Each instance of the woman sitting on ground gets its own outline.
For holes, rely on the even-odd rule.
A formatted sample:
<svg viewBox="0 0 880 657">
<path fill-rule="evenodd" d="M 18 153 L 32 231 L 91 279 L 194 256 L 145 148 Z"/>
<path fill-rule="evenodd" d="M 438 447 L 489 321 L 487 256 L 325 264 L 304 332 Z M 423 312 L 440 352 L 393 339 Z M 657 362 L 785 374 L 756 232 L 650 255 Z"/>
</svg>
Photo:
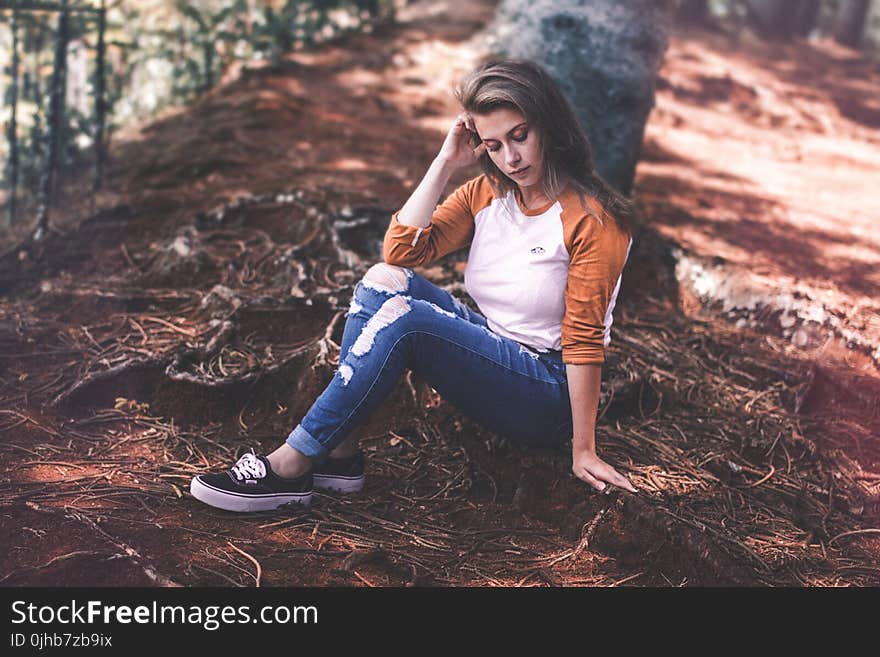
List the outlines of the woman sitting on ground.
<svg viewBox="0 0 880 657">
<path fill-rule="evenodd" d="M 394 389 L 401 375 L 409 368 L 458 409 L 492 431 L 527 445 L 550 446 L 571 440 L 573 474 L 600 491 L 612 484 L 636 492 L 631 483 L 597 455 L 595 427 L 602 368 L 623 269 L 632 245 L 629 202 L 604 183 L 594 170 L 589 142 L 561 90 L 545 70 L 526 60 L 493 60 L 478 67 L 464 78 L 455 94 L 462 108 L 434 161 L 404 206 L 392 216 L 384 241 L 383 262 L 372 266 L 355 288 L 343 334 L 338 367 L 333 378 L 283 444 L 267 456 L 246 453 L 227 472 L 194 476 L 190 491 L 199 500 L 222 509 L 245 512 L 272 510 L 289 503 L 309 504 L 313 488 L 346 492 L 359 491 L 364 484 L 364 459 L 354 432 Z M 482 312 L 475 312 L 413 270 L 470 244 L 464 277 L 465 287 Z M 478 162 L 483 173 L 457 188 L 441 205 L 435 204 L 454 173 Z"/>
</svg>

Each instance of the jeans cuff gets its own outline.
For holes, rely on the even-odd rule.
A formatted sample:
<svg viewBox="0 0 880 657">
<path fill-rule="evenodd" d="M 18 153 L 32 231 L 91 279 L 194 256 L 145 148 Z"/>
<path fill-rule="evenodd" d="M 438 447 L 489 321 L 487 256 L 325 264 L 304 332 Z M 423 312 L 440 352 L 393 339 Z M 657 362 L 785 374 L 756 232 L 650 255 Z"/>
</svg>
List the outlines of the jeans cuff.
<svg viewBox="0 0 880 657">
<path fill-rule="evenodd" d="M 329 451 L 307 431 L 303 428 L 301 424 L 298 424 L 289 435 L 286 440 L 286 443 L 306 456 L 310 458 L 323 458 Z"/>
</svg>

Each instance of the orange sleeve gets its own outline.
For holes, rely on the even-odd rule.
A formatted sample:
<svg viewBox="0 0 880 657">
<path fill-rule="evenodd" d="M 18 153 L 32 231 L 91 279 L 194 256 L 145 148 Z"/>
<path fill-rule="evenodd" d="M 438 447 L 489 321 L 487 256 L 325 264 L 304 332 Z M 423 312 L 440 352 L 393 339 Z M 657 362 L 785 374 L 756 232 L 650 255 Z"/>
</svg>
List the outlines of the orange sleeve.
<svg viewBox="0 0 880 657">
<path fill-rule="evenodd" d="M 399 210 L 393 214 L 383 242 L 383 258 L 386 263 L 406 267 L 427 265 L 440 258 L 469 244 L 474 237 L 474 217 L 478 211 L 489 205 L 493 197 L 486 175 L 480 175 L 457 188 L 445 201 L 435 208 L 429 226 L 423 228 L 402 224 L 398 220 Z"/>
<path fill-rule="evenodd" d="M 630 234 L 618 226 L 612 217 L 603 212 L 598 207 L 598 212 L 586 212 L 582 210 L 569 215 L 564 221 L 565 244 L 569 247 L 570 259 L 567 284 L 564 292 L 565 310 L 561 326 L 562 359 L 564 363 L 579 364 L 600 364 L 604 362 L 604 342 L 606 313 L 627 259 L 630 242 Z"/>
</svg>

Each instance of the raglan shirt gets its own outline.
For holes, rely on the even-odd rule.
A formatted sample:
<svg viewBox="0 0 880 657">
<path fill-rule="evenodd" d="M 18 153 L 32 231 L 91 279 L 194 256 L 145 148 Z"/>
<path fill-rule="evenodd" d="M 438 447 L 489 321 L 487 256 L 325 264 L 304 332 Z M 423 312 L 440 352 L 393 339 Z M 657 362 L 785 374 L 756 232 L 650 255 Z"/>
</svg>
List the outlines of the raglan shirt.
<svg viewBox="0 0 880 657">
<path fill-rule="evenodd" d="M 383 256 L 386 263 L 406 267 L 423 266 L 470 244 L 470 251 L 464 277 L 465 288 L 487 320 L 490 329 L 539 352 L 561 350 L 564 364 L 599 364 L 604 362 L 604 348 L 609 344 L 614 306 L 632 243 L 631 235 L 606 213 L 596 199 L 587 199 L 586 208 L 573 188 L 567 187 L 555 201 L 541 208 L 527 210 L 512 191 L 497 199 L 484 173 L 460 186 L 434 209 L 431 224 L 423 228 L 401 224 L 395 211 L 384 237 Z"/>
</svg>

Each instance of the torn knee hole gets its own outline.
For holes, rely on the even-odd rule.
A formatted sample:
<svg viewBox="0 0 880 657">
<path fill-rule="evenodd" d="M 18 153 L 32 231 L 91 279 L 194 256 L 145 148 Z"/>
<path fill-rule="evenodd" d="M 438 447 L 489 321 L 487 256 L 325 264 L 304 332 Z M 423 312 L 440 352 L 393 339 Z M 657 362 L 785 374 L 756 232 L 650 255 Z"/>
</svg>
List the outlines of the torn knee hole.
<svg viewBox="0 0 880 657">
<path fill-rule="evenodd" d="M 363 278 L 363 282 L 366 287 L 389 293 L 407 292 L 409 285 L 409 280 L 412 275 L 412 271 L 404 268 L 384 263 L 378 263 L 370 268 Z"/>
</svg>

